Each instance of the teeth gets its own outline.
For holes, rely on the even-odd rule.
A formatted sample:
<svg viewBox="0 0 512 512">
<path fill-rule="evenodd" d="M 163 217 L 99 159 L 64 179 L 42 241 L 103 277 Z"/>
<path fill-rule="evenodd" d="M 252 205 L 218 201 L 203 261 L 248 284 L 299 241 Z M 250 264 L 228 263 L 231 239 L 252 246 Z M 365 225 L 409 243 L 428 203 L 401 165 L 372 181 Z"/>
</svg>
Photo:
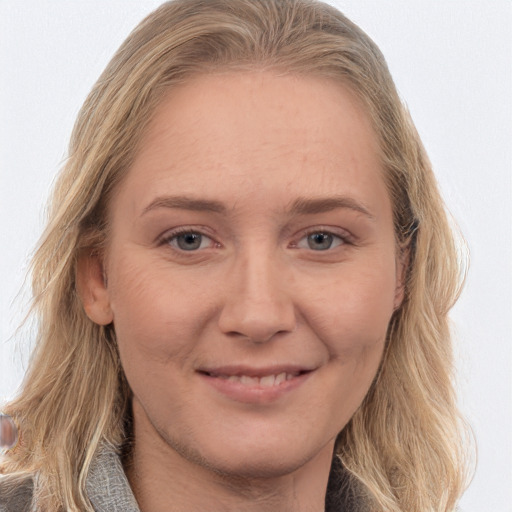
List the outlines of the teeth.
<svg viewBox="0 0 512 512">
<path fill-rule="evenodd" d="M 284 382 L 292 379 L 298 375 L 298 373 L 289 373 L 283 372 L 276 375 L 268 375 L 261 377 L 253 377 L 245 375 L 228 376 L 226 375 L 218 375 L 215 377 L 232 382 L 237 382 L 247 386 L 258 386 L 267 388 L 279 385 Z"/>
<path fill-rule="evenodd" d="M 240 381 L 243 385 L 254 386 L 259 384 L 259 378 L 255 377 L 251 377 L 243 375 L 240 377 Z"/>
<path fill-rule="evenodd" d="M 275 384 L 278 385 L 286 380 L 287 380 L 287 376 L 286 372 L 284 372 L 279 374 L 278 374 L 275 379 Z M 289 373 L 289 377 L 292 378 L 292 375 L 290 374 Z"/>
<path fill-rule="evenodd" d="M 265 387 L 270 387 L 274 386 L 277 377 L 276 377 L 273 375 L 267 375 L 269 376 L 265 376 L 259 379 L 259 382 L 260 386 Z"/>
</svg>

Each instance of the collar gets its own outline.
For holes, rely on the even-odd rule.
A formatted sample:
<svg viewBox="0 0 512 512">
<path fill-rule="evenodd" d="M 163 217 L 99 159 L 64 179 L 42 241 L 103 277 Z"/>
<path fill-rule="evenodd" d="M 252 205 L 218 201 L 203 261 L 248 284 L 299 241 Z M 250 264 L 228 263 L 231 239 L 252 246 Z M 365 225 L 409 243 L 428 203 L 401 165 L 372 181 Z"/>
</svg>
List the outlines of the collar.
<svg viewBox="0 0 512 512">
<path fill-rule="evenodd" d="M 113 448 L 104 445 L 97 453 L 92 461 L 86 481 L 86 488 L 87 494 L 94 508 L 95 512 L 140 512 L 139 508 L 129 484 L 123 468 L 121 462 L 120 458 Z"/>
</svg>

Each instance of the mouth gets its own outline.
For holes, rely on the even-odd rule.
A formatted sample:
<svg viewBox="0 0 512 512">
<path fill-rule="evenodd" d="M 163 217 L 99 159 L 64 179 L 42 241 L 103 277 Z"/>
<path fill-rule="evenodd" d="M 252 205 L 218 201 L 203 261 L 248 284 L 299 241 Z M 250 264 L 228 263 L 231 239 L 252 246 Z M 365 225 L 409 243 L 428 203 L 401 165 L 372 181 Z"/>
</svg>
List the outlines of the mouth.
<svg viewBox="0 0 512 512">
<path fill-rule="evenodd" d="M 280 366 L 282 367 L 264 368 L 232 367 L 226 367 L 211 369 L 201 369 L 197 371 L 207 383 L 224 395 L 239 402 L 254 403 L 267 403 L 277 399 L 300 386 L 313 373 L 315 369 L 291 366 Z"/>
<path fill-rule="evenodd" d="M 225 374 L 213 372 L 199 372 L 210 377 L 226 380 L 230 382 L 235 382 L 250 387 L 260 386 L 264 388 L 278 386 L 282 383 L 293 379 L 299 376 L 310 372 L 312 370 L 301 370 L 299 371 L 288 372 L 284 371 L 278 373 L 262 374 L 258 375 L 252 374 Z"/>
</svg>

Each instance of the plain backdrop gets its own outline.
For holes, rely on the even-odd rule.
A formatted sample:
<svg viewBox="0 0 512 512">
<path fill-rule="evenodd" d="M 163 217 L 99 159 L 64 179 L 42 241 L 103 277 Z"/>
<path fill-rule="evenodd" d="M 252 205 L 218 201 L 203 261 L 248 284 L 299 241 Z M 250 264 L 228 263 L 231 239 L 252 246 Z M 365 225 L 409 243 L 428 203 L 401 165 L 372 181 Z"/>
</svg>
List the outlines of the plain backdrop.
<svg viewBox="0 0 512 512">
<path fill-rule="evenodd" d="M 471 253 L 471 265 L 464 292 L 452 315 L 456 343 L 458 383 L 461 406 L 473 427 L 479 450 L 476 476 L 460 505 L 464 512 L 512 512 L 512 157 L 512 3 L 508 0 L 341 0 L 331 2 L 367 31 L 383 51 L 402 97 L 407 103 L 433 164 L 448 207 L 463 231 Z M 43 226 L 44 205 L 54 177 L 65 158 L 67 143 L 79 106 L 111 56 L 136 23 L 161 3 L 153 0 L 23 0 L 0 0 L 0 403 L 14 396 L 26 367 L 32 335 L 29 329 L 15 332 L 27 309 L 29 290 L 21 291 L 30 255 Z"/>
</svg>

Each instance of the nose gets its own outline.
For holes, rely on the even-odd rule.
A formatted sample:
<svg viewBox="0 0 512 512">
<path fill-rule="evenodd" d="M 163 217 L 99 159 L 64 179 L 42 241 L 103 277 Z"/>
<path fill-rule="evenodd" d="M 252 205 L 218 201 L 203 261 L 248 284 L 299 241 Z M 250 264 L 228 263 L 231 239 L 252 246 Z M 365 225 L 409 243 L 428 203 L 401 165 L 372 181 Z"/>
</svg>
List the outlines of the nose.
<svg viewBox="0 0 512 512">
<path fill-rule="evenodd" d="M 264 343 L 269 341 L 279 334 L 289 333 L 294 331 L 296 327 L 296 316 L 294 303 L 290 287 L 290 281 L 287 276 L 286 268 L 271 255 L 253 253 L 251 256 L 239 259 L 231 269 L 227 278 L 226 297 L 219 319 L 219 328 L 225 334 L 246 339 L 254 343 Z"/>
</svg>

